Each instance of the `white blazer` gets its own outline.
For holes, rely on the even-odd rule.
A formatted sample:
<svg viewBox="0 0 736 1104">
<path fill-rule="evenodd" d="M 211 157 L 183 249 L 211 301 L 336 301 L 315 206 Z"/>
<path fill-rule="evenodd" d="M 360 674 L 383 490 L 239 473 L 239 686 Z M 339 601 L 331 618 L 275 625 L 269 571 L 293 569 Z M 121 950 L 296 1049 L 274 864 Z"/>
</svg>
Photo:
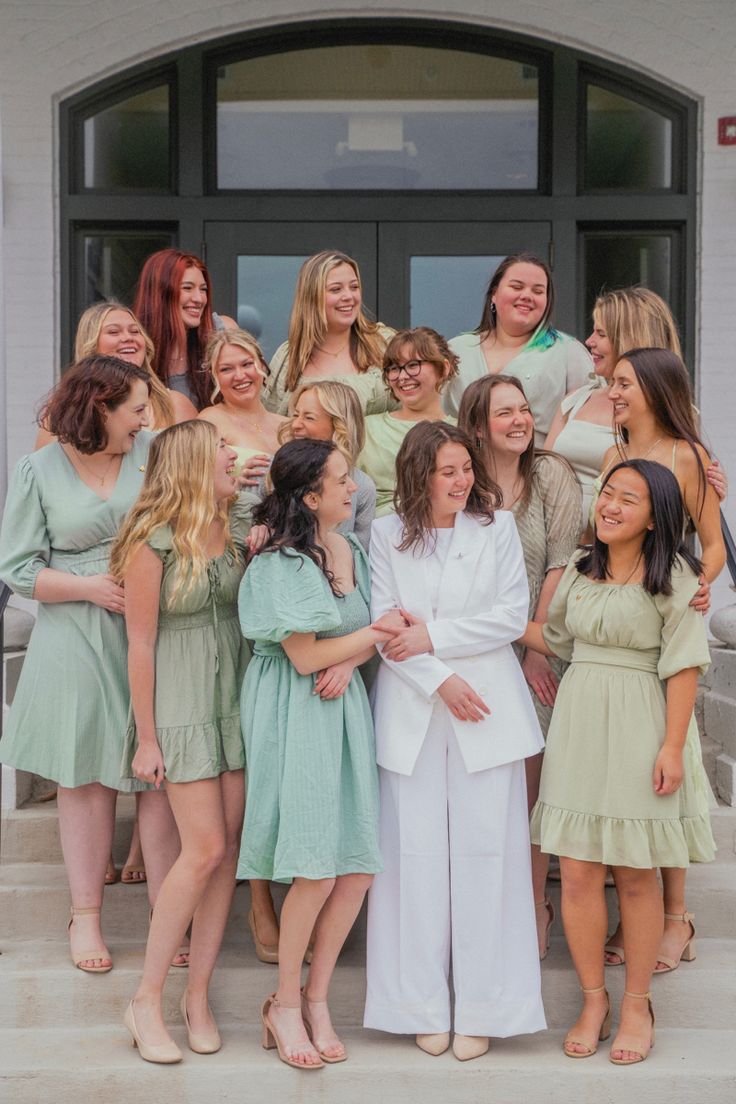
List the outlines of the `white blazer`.
<svg viewBox="0 0 736 1104">
<path fill-rule="evenodd" d="M 436 690 L 453 672 L 461 675 L 486 702 L 491 712 L 478 722 L 462 721 L 449 714 L 467 771 L 472 773 L 531 756 L 542 750 L 543 740 L 529 691 L 511 644 L 524 632 L 528 619 L 529 593 L 522 549 L 512 513 L 498 510 L 493 523 L 485 525 L 467 513 L 458 514 L 442 574 L 436 618 L 431 607 L 426 568 L 428 554 L 397 550 L 402 537 L 402 522 L 396 514 L 383 517 L 373 522 L 370 550 L 372 581 L 371 613 L 374 620 L 391 608 L 400 607 L 426 621 L 434 653 L 419 655 L 399 663 L 382 658 L 372 695 L 378 764 L 398 774 L 412 775 L 436 703 L 441 700 Z"/>
</svg>

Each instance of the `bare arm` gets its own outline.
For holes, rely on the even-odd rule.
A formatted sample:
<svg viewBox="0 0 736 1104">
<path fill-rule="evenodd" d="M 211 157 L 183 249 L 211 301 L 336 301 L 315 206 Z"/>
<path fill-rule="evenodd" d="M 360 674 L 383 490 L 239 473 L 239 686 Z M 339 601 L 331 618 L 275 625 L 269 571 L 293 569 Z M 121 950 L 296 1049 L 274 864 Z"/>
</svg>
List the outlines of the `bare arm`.
<svg viewBox="0 0 736 1104">
<path fill-rule="evenodd" d="M 369 626 L 344 636 L 317 640 L 315 633 L 294 633 L 282 640 L 282 646 L 292 664 L 300 675 L 310 675 L 347 660 L 363 661 L 360 657 L 379 644 L 389 639 L 391 634 Z"/>
<path fill-rule="evenodd" d="M 702 551 L 703 574 L 709 583 L 715 580 L 725 565 L 726 555 L 720 521 L 720 502 L 714 488 L 707 482 L 704 502 L 702 496 L 701 485 L 694 456 L 690 453 L 687 463 L 683 493 L 685 505 L 695 524 Z M 706 468 L 710 461 L 704 451 L 701 457 Z M 680 449 L 684 457 L 684 449 Z"/>
<path fill-rule="evenodd" d="M 125 609 L 125 592 L 109 573 L 90 576 L 80 576 L 50 568 L 44 568 L 37 574 L 33 594 L 33 599 L 45 603 L 55 603 L 75 601 L 89 601 L 111 612 L 123 614 Z"/>
<path fill-rule="evenodd" d="M 655 792 L 660 795 L 667 795 L 675 792 L 681 784 L 683 775 L 682 753 L 694 707 L 699 673 L 698 668 L 687 668 L 668 678 L 666 684 L 666 720 L 665 739 L 656 759 L 653 776 L 653 784 Z"/>
<path fill-rule="evenodd" d="M 126 624 L 128 639 L 128 669 L 132 707 L 136 725 L 138 747 L 133 762 L 133 772 L 142 780 L 154 782 L 158 789 L 164 777 L 164 767 L 156 735 L 154 711 L 155 660 L 160 594 L 163 566 L 158 556 L 146 545 L 141 545 L 134 554 L 126 578 Z"/>
<path fill-rule="evenodd" d="M 194 419 L 198 417 L 197 409 L 187 397 L 179 392 L 173 390 L 169 390 L 168 395 L 172 408 L 175 424 L 188 420 Z"/>
<path fill-rule="evenodd" d="M 542 630 L 544 624 L 534 621 L 529 621 L 523 635 L 518 638 L 518 643 L 539 653 L 546 656 L 554 656 L 556 653 L 549 648 L 545 642 Z"/>
</svg>

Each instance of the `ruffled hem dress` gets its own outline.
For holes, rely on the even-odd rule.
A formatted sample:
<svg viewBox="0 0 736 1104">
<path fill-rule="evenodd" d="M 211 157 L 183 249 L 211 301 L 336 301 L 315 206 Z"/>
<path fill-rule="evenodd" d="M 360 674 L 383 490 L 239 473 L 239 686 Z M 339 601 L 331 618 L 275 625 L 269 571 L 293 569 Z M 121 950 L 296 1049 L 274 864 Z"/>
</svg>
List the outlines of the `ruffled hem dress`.
<svg viewBox="0 0 736 1104">
<path fill-rule="evenodd" d="M 237 877 L 289 882 L 295 877 L 322 879 L 353 873 L 375 873 L 382 869 L 378 840 L 378 782 L 372 719 L 363 682 L 356 669 L 342 697 L 324 702 L 313 692 L 315 676 L 298 674 L 280 643 L 291 634 L 314 632 L 319 639 L 346 635 L 370 624 L 368 564 L 360 543 L 350 534 L 357 586 L 343 597 L 335 597 L 322 571 L 310 560 L 291 550 L 261 553 L 249 564 L 240 589 L 239 605 L 242 633 L 255 644 L 241 694 L 241 718 L 246 754 L 248 784 L 244 830 Z"/>
<path fill-rule="evenodd" d="M 664 796 L 655 795 L 652 784 L 653 766 L 665 736 L 666 712 L 665 680 L 687 668 L 707 669 L 710 659 L 703 617 L 688 604 L 698 588 L 698 578 L 680 559 L 672 572 L 672 594 L 651 596 L 640 584 L 618 585 L 595 582 L 577 572 L 579 554 L 569 564 L 552 601 L 543 634 L 550 649 L 571 664 L 560 683 L 548 736 L 538 799 L 531 816 L 531 839 L 545 852 L 582 860 L 630 868 L 687 867 L 690 862 L 712 861 L 715 851 L 708 810 L 709 795 L 695 719 L 691 718 L 683 753 L 684 781 L 677 792 Z"/>
<path fill-rule="evenodd" d="M 136 780 L 120 780 L 120 762 L 128 716 L 127 640 L 124 617 L 87 601 L 38 603 L 38 612 L 0 748 L 1 762 L 40 775 L 68 789 L 97 781 L 113 789 L 129 791 L 149 788 Z M 32 599 L 38 573 L 46 567 L 84 577 L 108 573 L 110 547 L 124 517 L 138 495 L 152 435 L 144 431 L 137 434 L 132 450 L 124 455 L 113 493 L 105 501 L 83 482 L 58 440 L 19 461 L 9 487 L 0 542 L 0 576 L 16 593 Z"/>
<path fill-rule="evenodd" d="M 238 589 L 243 575 L 245 559 L 243 545 L 248 525 L 233 509 L 231 513 L 231 535 L 235 549 L 227 548 L 222 555 L 210 559 L 205 573 L 190 590 L 177 593 L 173 607 L 169 605 L 176 572 L 177 557 L 171 528 L 166 524 L 153 532 L 146 542 L 163 563 L 155 662 L 154 714 L 157 739 L 163 755 L 166 780 L 173 783 L 199 781 L 244 768 L 244 754 L 240 726 L 239 696 L 249 657 L 249 649 L 240 632 L 237 607 Z M 137 746 L 137 732 L 131 708 L 120 772 L 126 778 L 132 777 L 132 762 Z"/>
</svg>

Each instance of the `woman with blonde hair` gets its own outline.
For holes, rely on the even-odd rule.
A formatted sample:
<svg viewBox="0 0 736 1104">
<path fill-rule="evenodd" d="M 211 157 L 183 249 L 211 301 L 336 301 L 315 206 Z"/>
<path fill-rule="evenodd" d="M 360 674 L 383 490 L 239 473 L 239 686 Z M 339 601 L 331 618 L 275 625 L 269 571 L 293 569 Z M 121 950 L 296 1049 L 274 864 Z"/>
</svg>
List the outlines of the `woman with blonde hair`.
<svg viewBox="0 0 736 1104">
<path fill-rule="evenodd" d="M 198 1053 L 214 1053 L 222 1045 L 208 1002 L 208 989 L 231 904 L 244 804 L 244 758 L 239 720 L 239 692 L 247 657 L 237 619 L 237 595 L 244 568 L 244 526 L 227 512 L 237 484 L 232 473 L 236 456 L 209 423 L 191 420 L 165 430 L 153 441 L 141 493 L 121 528 L 112 548 L 110 568 L 125 585 L 131 715 L 121 773 L 160 789 L 163 783 L 181 837 L 181 851 L 162 884 L 153 912 L 141 983 L 125 1014 L 125 1022 L 142 1057 L 151 1062 L 174 1063 L 182 1058 L 164 1023 L 161 1004 L 168 966 L 191 920 L 191 958 L 188 985 L 180 1003 L 190 1049 Z"/>
<path fill-rule="evenodd" d="M 211 405 L 200 412 L 199 417 L 212 423 L 237 456 L 236 475 L 245 470 L 250 481 L 255 480 L 267 470 L 272 456 L 279 444 L 278 433 L 285 423 L 284 418 L 265 409 L 262 399 L 263 386 L 270 374 L 269 366 L 256 339 L 246 331 L 239 329 L 226 329 L 215 332 L 207 343 L 203 366 L 212 379 Z"/>
<path fill-rule="evenodd" d="M 597 298 L 593 310 L 593 331 L 585 342 L 592 356 L 596 378 L 566 396 L 559 405 L 545 442 L 545 447 L 565 457 L 574 469 L 582 485 L 584 520 L 588 521 L 594 497 L 593 484 L 602 469 L 604 454 L 615 443 L 611 406 L 608 397 L 608 388 L 615 365 L 626 350 L 637 348 L 663 348 L 681 357 L 681 347 L 676 323 L 668 305 L 659 295 L 647 288 L 637 286 L 605 292 Z M 721 498 L 725 497 L 725 482 L 716 461 L 712 461 L 708 476 Z"/>
<path fill-rule="evenodd" d="M 337 379 L 356 389 L 364 413 L 379 413 L 392 405 L 383 385 L 380 366 L 386 343 L 392 332 L 388 327 L 368 319 L 362 307 L 362 288 L 357 262 L 343 253 L 327 249 L 305 260 L 299 272 L 289 326 L 288 340 L 277 349 L 271 361 L 272 374 L 265 386 L 264 404 L 272 411 L 286 414 L 291 396 L 306 379 Z"/>
</svg>

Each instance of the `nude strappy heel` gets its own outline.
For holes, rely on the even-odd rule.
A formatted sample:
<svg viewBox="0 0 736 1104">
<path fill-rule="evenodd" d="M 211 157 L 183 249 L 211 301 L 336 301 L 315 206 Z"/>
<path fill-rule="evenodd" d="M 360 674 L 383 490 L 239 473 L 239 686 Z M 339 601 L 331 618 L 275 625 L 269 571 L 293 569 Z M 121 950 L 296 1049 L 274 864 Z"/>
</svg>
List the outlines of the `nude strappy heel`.
<svg viewBox="0 0 736 1104">
<path fill-rule="evenodd" d="M 611 1034 L 611 1005 L 610 998 L 605 985 L 596 988 L 588 989 L 581 987 L 582 994 L 592 994 L 605 992 L 607 1001 L 607 1009 L 600 1027 L 597 1039 L 593 1047 L 587 1040 L 575 1038 L 569 1035 L 565 1039 L 563 1043 L 563 1051 L 567 1057 L 575 1059 L 586 1058 L 594 1055 L 597 1051 L 599 1041 L 605 1041 Z M 572 1051 L 567 1048 L 572 1045 L 584 1047 L 584 1051 Z"/>
<path fill-rule="evenodd" d="M 613 1064 L 622 1065 L 638 1064 L 646 1059 L 655 1042 L 655 1017 L 652 1006 L 650 992 L 642 994 L 634 993 L 625 990 L 623 996 L 636 999 L 647 999 L 651 1021 L 651 1039 L 648 1047 L 644 1049 L 637 1045 L 623 1045 L 619 1043 L 617 1037 L 609 1053 L 609 1059 Z M 638 1056 L 630 1059 L 614 1058 L 612 1054 L 616 1051 L 629 1051 Z"/>
<path fill-rule="evenodd" d="M 678 958 L 672 958 L 661 954 L 657 954 L 657 961 L 665 963 L 664 967 L 655 967 L 654 974 L 662 974 L 677 969 L 681 961 L 691 962 L 696 958 L 695 943 L 696 930 L 693 922 L 695 915 L 686 911 L 681 914 L 664 914 L 664 920 L 677 920 L 690 925 L 691 933 Z"/>
<path fill-rule="evenodd" d="M 75 967 L 85 972 L 92 973 L 106 973 L 112 969 L 112 960 L 109 965 L 97 966 L 85 966 L 81 964 L 86 961 L 110 959 L 109 951 L 102 946 L 79 954 L 70 953 Z M 70 919 L 68 925 L 68 932 L 71 932 L 72 925 L 76 916 L 87 915 L 98 915 L 102 912 L 100 907 L 76 908 L 72 905 Z"/>
</svg>

